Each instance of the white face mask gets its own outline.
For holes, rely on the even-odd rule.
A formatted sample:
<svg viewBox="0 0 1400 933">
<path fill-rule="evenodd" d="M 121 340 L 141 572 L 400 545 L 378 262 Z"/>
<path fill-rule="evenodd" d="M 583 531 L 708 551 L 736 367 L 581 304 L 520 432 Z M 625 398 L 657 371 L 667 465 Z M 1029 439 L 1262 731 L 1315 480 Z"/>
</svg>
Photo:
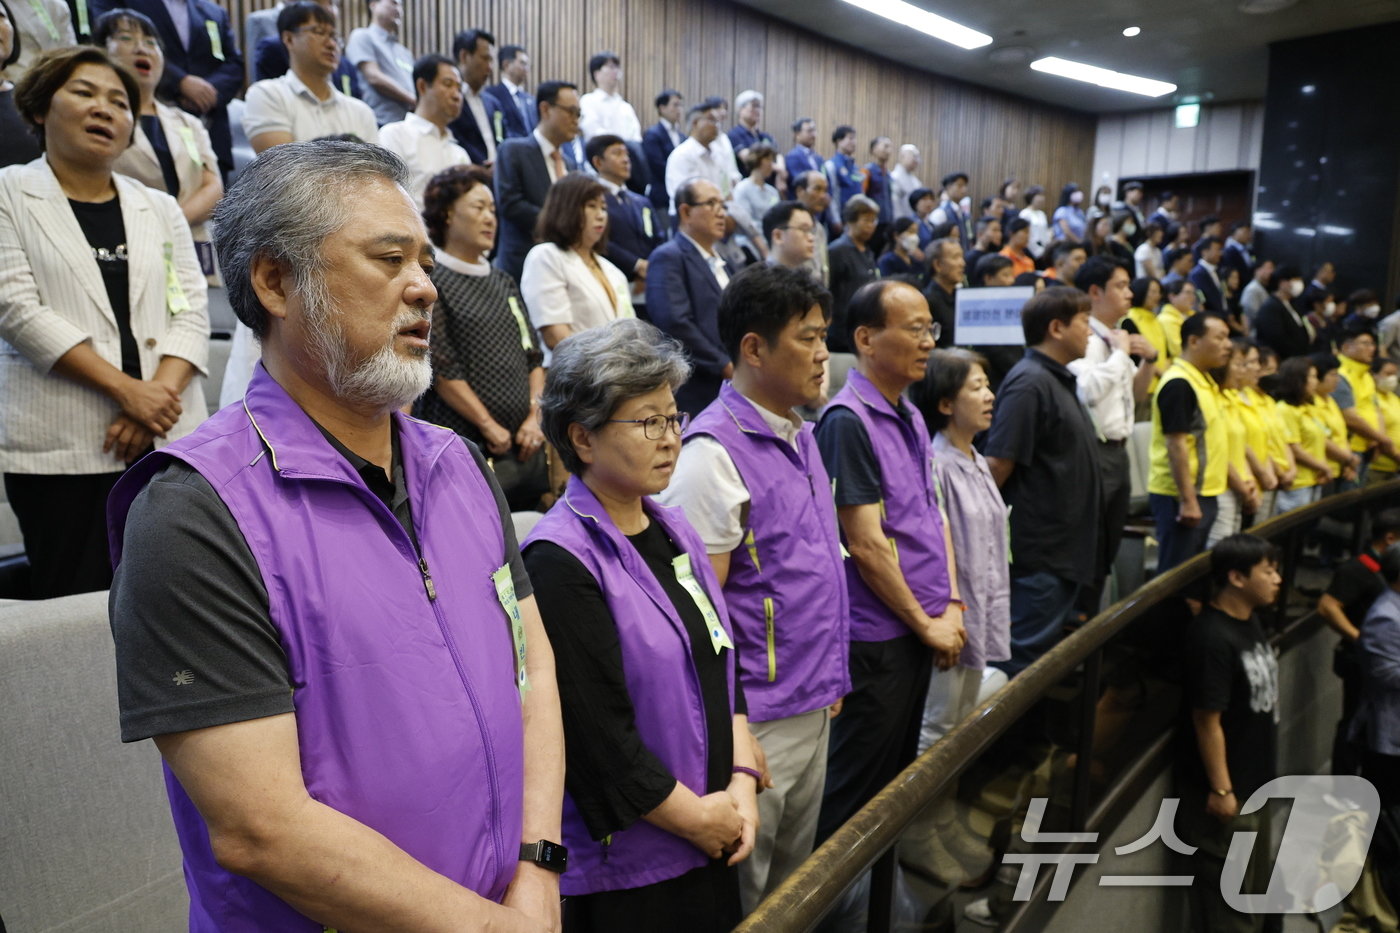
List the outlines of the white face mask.
<svg viewBox="0 0 1400 933">
<path fill-rule="evenodd" d="M 1105 194 L 1098 197 L 1097 202 L 1100 206 L 1107 207 L 1111 202 L 1110 196 Z"/>
<path fill-rule="evenodd" d="M 1131 237 L 1135 235 L 1137 231 L 1136 225 L 1132 223 L 1127 223 L 1122 226 L 1122 231 L 1126 236 Z"/>
<path fill-rule="evenodd" d="M 1335 301 L 1327 301 L 1324 306 L 1324 314 L 1329 317 L 1335 315 L 1337 307 Z"/>
<path fill-rule="evenodd" d="M 1292 296 L 1297 297 L 1304 291 L 1304 283 L 1299 279 L 1295 279 L 1290 282 L 1289 289 Z"/>
<path fill-rule="evenodd" d="M 1071 194 L 1070 199 L 1070 203 L 1076 205 L 1082 203 L 1084 196 L 1083 191 L 1076 191 Z"/>
<path fill-rule="evenodd" d="M 1392 375 L 1378 377 L 1376 380 L 1377 387 L 1382 391 L 1390 393 L 1394 393 L 1397 388 L 1397 384 L 1400 383 L 1400 376 Z"/>
<path fill-rule="evenodd" d="M 1379 316 L 1380 308 L 1379 304 L 1370 304 L 1361 309 L 1360 314 L 1369 319 L 1374 319 Z"/>
<path fill-rule="evenodd" d="M 911 252 L 917 249 L 919 240 L 917 233 L 904 235 L 900 237 L 900 244 L 907 252 Z"/>
</svg>

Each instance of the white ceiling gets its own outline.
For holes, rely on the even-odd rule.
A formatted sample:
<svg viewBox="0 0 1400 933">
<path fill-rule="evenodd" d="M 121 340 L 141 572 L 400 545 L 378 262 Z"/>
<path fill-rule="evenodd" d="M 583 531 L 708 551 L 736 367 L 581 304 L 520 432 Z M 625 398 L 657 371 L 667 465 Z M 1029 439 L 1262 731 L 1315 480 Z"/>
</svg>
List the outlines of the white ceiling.
<svg viewBox="0 0 1400 933">
<path fill-rule="evenodd" d="M 1072 108 L 1097 113 L 1170 106 L 1192 95 L 1213 102 L 1263 99 L 1271 42 L 1400 20 L 1400 0 L 1301 0 L 1278 12 L 1252 16 L 1239 9 L 1251 0 L 985 0 L 977 4 L 955 0 L 913 0 L 909 2 L 994 37 L 992 45 L 969 52 L 837 0 L 736 0 L 740 3 L 836 41 L 943 75 Z M 1033 72 L 1027 62 L 1046 56 L 1056 56 L 1174 83 L 1178 92 L 1163 98 L 1149 98 Z M 1010 46 L 1026 49 L 1024 62 L 999 65 L 993 56 Z M 1142 34 L 1128 39 L 1121 32 L 1127 26 L 1140 26 Z"/>
</svg>

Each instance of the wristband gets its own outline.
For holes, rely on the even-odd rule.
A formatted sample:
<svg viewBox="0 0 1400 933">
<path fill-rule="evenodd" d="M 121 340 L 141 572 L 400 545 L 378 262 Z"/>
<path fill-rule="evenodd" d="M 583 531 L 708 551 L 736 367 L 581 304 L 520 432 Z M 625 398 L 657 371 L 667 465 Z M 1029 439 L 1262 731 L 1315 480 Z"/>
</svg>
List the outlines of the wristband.
<svg viewBox="0 0 1400 933">
<path fill-rule="evenodd" d="M 745 774 L 752 777 L 760 788 L 764 785 L 761 773 L 755 769 L 744 766 L 734 766 L 732 770 L 733 774 Z"/>
</svg>

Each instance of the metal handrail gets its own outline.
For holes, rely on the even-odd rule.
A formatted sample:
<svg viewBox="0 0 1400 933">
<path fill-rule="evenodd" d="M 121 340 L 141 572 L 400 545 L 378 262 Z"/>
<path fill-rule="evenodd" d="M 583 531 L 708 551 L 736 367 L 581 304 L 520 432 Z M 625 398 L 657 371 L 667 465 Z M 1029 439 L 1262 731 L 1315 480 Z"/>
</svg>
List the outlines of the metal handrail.
<svg viewBox="0 0 1400 933">
<path fill-rule="evenodd" d="M 929 804 L 953 787 L 957 778 L 1051 689 L 1083 664 L 1110 640 L 1163 601 L 1208 575 L 1209 555 L 1205 552 L 1152 579 L 1074 631 L 985 702 L 911 764 L 833 834 L 735 929 L 735 933 L 806 933 L 832 909 L 844 891 L 894 846 L 904 831 Z M 1352 490 L 1288 511 L 1248 530 L 1271 541 L 1331 514 L 1400 494 L 1399 479 Z M 1286 598 L 1286 586 L 1279 597 Z"/>
</svg>

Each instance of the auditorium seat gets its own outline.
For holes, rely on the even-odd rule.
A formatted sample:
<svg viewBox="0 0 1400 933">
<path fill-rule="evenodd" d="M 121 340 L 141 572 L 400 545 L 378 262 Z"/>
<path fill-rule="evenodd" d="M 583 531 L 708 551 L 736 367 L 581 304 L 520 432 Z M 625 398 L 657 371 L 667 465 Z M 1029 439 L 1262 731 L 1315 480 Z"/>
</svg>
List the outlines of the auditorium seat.
<svg viewBox="0 0 1400 933">
<path fill-rule="evenodd" d="M 37 602 L 0 604 L 0 703 L 7 712 L 3 743 L 0 749 L 0 911 L 8 933 L 144 933 L 185 929 L 188 908 L 179 850 L 167 804 L 158 753 L 150 741 L 124 746 L 119 739 L 112 639 L 107 618 L 107 592 Z"/>
</svg>

